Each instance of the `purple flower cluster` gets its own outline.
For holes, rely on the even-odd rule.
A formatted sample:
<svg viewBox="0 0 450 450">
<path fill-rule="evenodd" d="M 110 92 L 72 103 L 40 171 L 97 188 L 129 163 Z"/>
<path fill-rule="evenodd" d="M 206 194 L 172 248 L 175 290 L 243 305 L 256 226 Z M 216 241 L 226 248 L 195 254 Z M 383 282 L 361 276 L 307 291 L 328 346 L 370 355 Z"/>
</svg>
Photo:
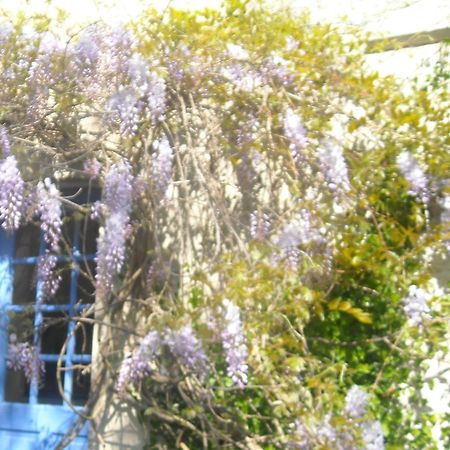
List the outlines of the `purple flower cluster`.
<svg viewBox="0 0 450 450">
<path fill-rule="evenodd" d="M 142 103 L 139 102 L 134 92 L 130 89 L 122 89 L 112 96 L 109 99 L 107 106 L 108 116 L 115 122 L 119 123 L 119 130 L 120 134 L 126 137 L 130 137 L 136 134 L 138 130 L 140 121 L 140 116 L 142 108 Z"/>
<path fill-rule="evenodd" d="M 429 199 L 428 184 L 428 180 L 426 175 L 413 156 L 408 151 L 404 151 L 398 155 L 396 161 L 400 171 L 405 179 L 407 180 L 410 185 L 409 194 L 417 198 L 422 202 L 427 203 Z"/>
<path fill-rule="evenodd" d="M 319 242 L 322 238 L 319 232 L 313 223 L 313 219 L 309 210 L 304 208 L 299 211 L 294 220 L 287 224 L 283 229 L 281 234 L 278 239 L 277 244 L 283 253 L 284 259 L 288 267 L 294 269 L 298 267 L 300 256 L 300 245 L 307 245 L 313 242 Z"/>
<path fill-rule="evenodd" d="M 173 151 L 167 138 L 163 137 L 160 141 L 156 141 L 153 145 L 154 152 L 152 156 L 152 178 L 158 191 L 163 196 L 165 195 L 172 178 L 172 169 Z"/>
<path fill-rule="evenodd" d="M 4 126 L 0 126 L 0 147 L 3 153 L 3 157 L 6 158 L 11 155 L 11 148 L 9 139 L 7 131 L 5 127 Z"/>
<path fill-rule="evenodd" d="M 417 327 L 421 326 L 424 318 L 428 317 L 430 310 L 428 303 L 429 296 L 425 290 L 414 285 L 411 285 L 408 290 L 408 294 L 403 300 L 403 308 L 406 315 L 411 326 Z"/>
<path fill-rule="evenodd" d="M 194 371 L 202 378 L 206 375 L 208 360 L 203 348 L 201 341 L 198 339 L 190 325 L 187 325 L 176 331 L 171 330 L 166 333 L 164 341 L 174 356 L 176 356 L 182 363 L 184 365 Z"/>
<path fill-rule="evenodd" d="M 84 172 L 92 178 L 97 178 L 100 174 L 102 166 L 100 162 L 97 159 L 93 158 L 91 159 L 85 160 L 83 164 L 83 168 Z"/>
<path fill-rule="evenodd" d="M 318 152 L 319 162 L 328 187 L 336 201 L 340 201 L 350 190 L 350 184 L 347 165 L 344 156 L 342 147 L 338 145 L 331 145 L 330 143 L 326 143 Z"/>
<path fill-rule="evenodd" d="M 19 343 L 11 342 L 8 347 L 7 362 L 7 367 L 17 371 L 23 371 L 29 383 L 30 382 L 34 381 L 38 382 L 45 372 L 45 364 L 40 358 L 38 348 L 32 346 L 28 343 Z"/>
<path fill-rule="evenodd" d="M 291 150 L 292 158 L 299 169 L 301 164 L 305 162 L 305 157 L 304 153 L 308 142 L 306 135 L 306 131 L 299 116 L 290 108 L 288 108 L 285 114 L 283 124 L 285 136 L 289 139 L 290 143 L 289 148 Z"/>
<path fill-rule="evenodd" d="M 57 257 L 56 255 L 52 255 L 47 252 L 47 253 L 39 257 L 37 266 L 37 270 L 38 278 L 41 281 L 42 297 L 44 300 L 48 299 L 55 295 L 59 287 L 61 280 L 61 276 L 56 273 Z"/>
<path fill-rule="evenodd" d="M 229 300 L 225 299 L 222 304 L 224 312 L 223 323 L 223 327 L 221 331 L 221 339 L 227 365 L 227 374 L 237 386 L 243 388 L 248 379 L 248 366 L 246 362 L 248 354 L 246 339 L 241 320 L 239 308 Z"/>
<path fill-rule="evenodd" d="M 134 179 L 131 170 L 131 166 L 126 162 L 112 165 L 106 175 L 105 180 L 103 202 L 103 212 L 105 216 L 105 223 L 98 239 L 97 264 L 97 270 L 96 279 L 98 292 L 102 295 L 106 295 L 112 289 L 114 276 L 120 273 L 124 263 L 125 259 L 126 242 L 131 211 Z"/>
<path fill-rule="evenodd" d="M 356 385 L 353 385 L 346 395 L 345 402 L 345 413 L 351 418 L 357 419 L 362 417 L 366 412 L 367 404 L 369 396 L 362 388 Z"/>
<path fill-rule="evenodd" d="M 260 74 L 256 71 L 252 70 L 240 63 L 232 63 L 226 67 L 221 70 L 221 73 L 224 78 L 231 82 L 238 91 L 249 93 L 253 92 L 256 88 L 262 85 L 263 80 Z"/>
<path fill-rule="evenodd" d="M 155 72 L 151 72 L 149 77 L 148 90 L 146 96 L 149 111 L 153 121 L 158 122 L 164 119 L 164 115 L 166 108 L 166 84 L 163 78 L 159 77 Z"/>
<path fill-rule="evenodd" d="M 384 437 L 383 432 L 380 421 L 367 421 L 362 423 L 361 423 L 359 428 L 361 429 L 362 438 L 364 445 L 364 450 L 384 450 Z"/>
<path fill-rule="evenodd" d="M 251 238 L 255 240 L 262 241 L 266 239 L 270 230 L 271 224 L 268 214 L 255 211 L 251 213 L 250 220 L 250 232 Z"/>
<path fill-rule="evenodd" d="M 162 342 L 159 333 L 156 331 L 150 331 L 144 338 L 139 345 L 122 363 L 116 384 L 116 389 L 119 393 L 123 393 L 127 387 L 136 383 L 151 374 L 155 358 L 160 354 Z"/>
<path fill-rule="evenodd" d="M 58 249 L 61 236 L 62 218 L 62 208 L 59 191 L 49 178 L 46 178 L 43 182 L 39 182 L 37 187 L 38 207 L 38 213 L 40 214 L 41 222 L 41 229 L 43 232 L 45 242 L 49 245 L 51 250 L 56 252 Z"/>
<path fill-rule="evenodd" d="M 1 175 L 0 182 L 0 220 L 4 229 L 10 231 L 18 229 L 25 207 L 24 193 L 25 185 L 17 166 L 17 159 L 13 156 L 8 156 L 7 158 L 0 162 L 0 171 Z"/>
<path fill-rule="evenodd" d="M 33 120 L 37 120 L 43 117 L 47 110 L 50 92 L 50 86 L 55 83 L 54 75 L 53 75 L 51 67 L 51 59 L 49 54 L 44 54 L 38 56 L 32 63 L 29 70 L 29 75 L 27 80 L 30 91 L 30 99 L 27 112 L 29 118 Z"/>
</svg>

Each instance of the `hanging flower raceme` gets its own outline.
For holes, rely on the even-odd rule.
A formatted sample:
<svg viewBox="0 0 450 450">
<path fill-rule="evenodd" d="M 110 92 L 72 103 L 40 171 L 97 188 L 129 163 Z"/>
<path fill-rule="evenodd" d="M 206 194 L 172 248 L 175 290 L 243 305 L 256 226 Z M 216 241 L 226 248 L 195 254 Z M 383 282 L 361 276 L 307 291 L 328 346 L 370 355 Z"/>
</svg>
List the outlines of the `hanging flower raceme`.
<svg viewBox="0 0 450 450">
<path fill-rule="evenodd" d="M 268 214 L 255 211 L 250 214 L 250 234 L 253 240 L 264 241 L 267 237 L 269 233 L 271 224 Z"/>
<path fill-rule="evenodd" d="M 133 91 L 129 89 L 123 89 L 110 97 L 107 106 L 107 115 L 115 122 L 119 123 L 119 133 L 125 137 L 130 137 L 136 134 L 138 130 L 140 119 L 140 115 L 143 107 L 142 102 L 139 102 L 138 99 Z"/>
<path fill-rule="evenodd" d="M 0 220 L 4 229 L 10 231 L 18 229 L 22 218 L 25 207 L 24 192 L 25 188 L 25 184 L 18 169 L 16 158 L 13 156 L 8 156 L 7 158 L 0 162 L 0 171 L 1 175 L 0 182 Z"/>
<path fill-rule="evenodd" d="M 187 325 L 176 331 L 171 330 L 167 331 L 165 338 L 165 342 L 174 356 L 176 356 L 182 364 L 194 371 L 202 378 L 206 375 L 208 359 L 205 353 L 201 342 L 195 334 L 191 326 Z"/>
<path fill-rule="evenodd" d="M 405 313 L 408 318 L 408 321 L 411 326 L 418 327 L 422 325 L 424 318 L 430 317 L 429 316 L 430 309 L 428 305 L 429 295 L 425 290 L 414 285 L 411 285 L 408 290 L 408 294 L 403 300 L 403 308 Z"/>
<path fill-rule="evenodd" d="M 291 151 L 292 157 L 297 167 L 300 168 L 301 164 L 305 162 L 305 150 L 308 143 L 306 135 L 306 131 L 299 116 L 290 108 L 288 108 L 285 114 L 283 122 L 284 132 L 285 136 L 290 140 L 289 148 Z"/>
<path fill-rule="evenodd" d="M 50 298 L 55 295 L 59 287 L 61 280 L 61 276 L 56 273 L 57 257 L 56 255 L 52 255 L 47 252 L 47 253 L 39 257 L 37 267 L 38 280 L 40 281 L 41 285 L 42 299 L 45 300 Z"/>
<path fill-rule="evenodd" d="M 332 145 L 329 143 L 325 143 L 323 147 L 319 149 L 318 157 L 321 169 L 326 181 L 328 189 L 330 190 L 336 202 L 339 204 L 350 190 L 350 184 L 347 165 L 344 156 L 342 147 L 338 145 Z"/>
<path fill-rule="evenodd" d="M 167 138 L 163 137 L 160 141 L 157 141 L 153 144 L 154 152 L 152 156 L 152 178 L 159 193 L 164 196 L 166 193 L 172 177 L 172 169 L 173 151 Z"/>
<path fill-rule="evenodd" d="M 38 348 L 27 343 L 21 343 L 11 342 L 8 347 L 7 362 L 7 367 L 17 371 L 23 371 L 24 374 L 28 382 L 38 382 L 45 372 L 45 364 L 40 358 Z"/>
<path fill-rule="evenodd" d="M 222 304 L 224 313 L 223 322 L 223 328 L 221 332 L 221 339 L 227 365 L 227 374 L 237 386 L 242 388 L 247 383 L 248 377 L 248 366 L 246 361 L 248 354 L 246 339 L 241 320 L 239 308 L 229 300 L 225 299 Z"/>
<path fill-rule="evenodd" d="M 129 387 L 151 374 L 153 365 L 156 357 L 160 354 L 162 342 L 160 335 L 157 331 L 150 331 L 144 338 L 139 345 L 122 363 L 116 384 L 116 390 L 120 393 L 124 393 L 127 387 Z"/>
<path fill-rule="evenodd" d="M 361 423 L 359 427 L 361 431 L 362 440 L 364 445 L 364 450 L 384 450 L 384 436 L 381 424 L 378 420 L 376 421 L 368 421 Z"/>
<path fill-rule="evenodd" d="M 398 155 L 396 161 L 401 173 L 410 185 L 408 193 L 424 203 L 427 203 L 429 199 L 428 184 L 427 176 L 414 157 L 408 151 L 404 151 Z"/>
<path fill-rule="evenodd" d="M 288 267 L 295 269 L 297 268 L 300 260 L 300 246 L 308 245 L 313 242 L 318 242 L 322 240 L 322 237 L 319 231 L 314 224 L 310 211 L 304 207 L 299 212 L 294 219 L 284 227 L 278 239 L 277 244 L 281 250 L 284 258 L 284 260 Z"/>
<path fill-rule="evenodd" d="M 356 385 L 353 385 L 346 395 L 345 402 L 345 413 L 350 417 L 354 419 L 362 417 L 366 412 L 367 404 L 369 395 L 360 387 Z"/>
<path fill-rule="evenodd" d="M 41 229 L 43 232 L 45 242 L 49 245 L 51 251 L 58 252 L 60 237 L 61 239 L 62 215 L 62 208 L 60 194 L 56 186 L 52 183 L 50 179 L 46 178 L 43 182 L 39 182 L 37 188 L 38 213 L 40 214 L 41 224 Z"/>
<path fill-rule="evenodd" d="M 9 139 L 8 134 L 5 127 L 4 126 L 0 126 L 0 147 L 3 153 L 3 156 L 6 158 L 11 155 L 11 147 Z"/>
<path fill-rule="evenodd" d="M 133 188 L 134 178 L 131 172 L 131 166 L 126 162 L 120 164 L 116 164 L 111 167 L 105 177 L 105 181 L 102 211 L 105 217 L 104 227 L 102 228 L 98 239 L 97 264 L 97 270 L 96 279 L 98 292 L 102 295 L 107 295 L 113 285 L 114 278 L 122 269 L 125 260 L 126 242 L 129 227 L 130 213 L 132 205 Z"/>
</svg>

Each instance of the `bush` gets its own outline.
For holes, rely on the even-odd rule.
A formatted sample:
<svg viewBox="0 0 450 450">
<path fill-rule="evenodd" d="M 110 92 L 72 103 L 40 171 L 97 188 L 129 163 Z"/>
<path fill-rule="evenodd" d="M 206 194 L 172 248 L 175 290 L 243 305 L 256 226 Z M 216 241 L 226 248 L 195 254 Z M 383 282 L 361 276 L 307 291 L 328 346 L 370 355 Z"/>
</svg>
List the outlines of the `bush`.
<svg viewBox="0 0 450 450">
<path fill-rule="evenodd" d="M 437 220 L 441 211 L 448 215 L 449 119 L 445 91 L 419 90 L 404 95 L 398 81 L 365 71 L 363 38 L 344 36 L 330 25 L 312 25 L 307 16 L 297 17 L 284 11 L 268 13 L 262 6 L 242 0 L 228 0 L 221 11 L 184 12 L 171 9 L 161 15 L 152 9 L 120 31 L 97 23 L 71 35 L 63 25 L 36 16 L 31 24 L 22 18 L 2 27 L 0 54 L 3 75 L 0 102 L 3 152 L 0 209 L 4 228 L 12 230 L 30 220 L 39 221 L 48 244 L 49 257 L 61 251 L 61 208 L 75 206 L 56 189 L 70 178 L 103 188 L 102 200 L 92 208 L 101 228 L 97 242 L 96 315 L 112 329 L 102 331 L 101 355 L 109 355 L 97 372 L 107 372 L 116 394 L 138 410 L 143 426 L 151 430 L 148 449 L 268 449 L 433 448 L 431 430 L 437 419 L 422 396 L 429 357 L 446 351 L 448 299 L 432 277 L 433 256 L 444 253 L 449 230 Z M 49 298 L 59 277 L 56 268 L 41 269 L 40 279 L 47 281 Z M 99 384 L 94 382 L 87 411 L 94 409 Z M 82 205 L 76 211 L 87 220 L 91 205 Z"/>
</svg>

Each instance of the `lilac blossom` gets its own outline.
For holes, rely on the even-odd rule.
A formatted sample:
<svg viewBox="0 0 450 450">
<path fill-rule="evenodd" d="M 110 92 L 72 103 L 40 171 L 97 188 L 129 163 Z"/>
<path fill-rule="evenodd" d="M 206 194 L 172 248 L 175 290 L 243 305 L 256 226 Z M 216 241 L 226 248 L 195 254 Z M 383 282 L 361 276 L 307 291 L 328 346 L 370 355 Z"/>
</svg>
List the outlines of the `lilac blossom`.
<svg viewBox="0 0 450 450">
<path fill-rule="evenodd" d="M 24 191 L 25 185 L 17 166 L 17 159 L 13 156 L 9 156 L 0 163 L 0 220 L 4 229 L 10 231 L 18 229 L 25 209 Z"/>
<path fill-rule="evenodd" d="M 119 393 L 123 393 L 127 387 L 136 383 L 152 373 L 152 369 L 154 365 L 156 357 L 160 354 L 162 341 L 158 331 L 150 331 L 141 342 L 134 350 L 131 355 L 127 356 L 123 361 L 121 366 L 115 388 Z"/>
<path fill-rule="evenodd" d="M 284 132 L 285 135 L 290 141 L 289 147 L 294 161 L 298 168 L 305 162 L 305 150 L 308 143 L 306 135 L 306 131 L 299 116 L 290 108 L 288 108 L 285 114 L 283 122 Z"/>
<path fill-rule="evenodd" d="M 173 152 L 171 147 L 167 138 L 164 137 L 159 141 L 154 142 L 153 146 L 154 152 L 152 156 L 152 177 L 156 187 L 160 194 L 164 196 L 166 193 L 172 177 L 172 168 Z"/>
<path fill-rule="evenodd" d="M 58 251 L 59 243 L 61 237 L 62 217 L 62 208 L 59 191 L 49 178 L 46 178 L 43 182 L 39 182 L 37 188 L 38 206 L 38 210 L 41 220 L 41 229 L 43 232 L 45 241 L 50 247 L 51 251 Z"/>
<path fill-rule="evenodd" d="M 138 53 L 134 53 L 130 58 L 128 64 L 128 73 L 130 80 L 130 86 L 141 96 L 145 95 L 148 90 L 149 84 L 149 74 L 148 64 L 143 57 L 143 56 Z"/>
<path fill-rule="evenodd" d="M 149 76 L 149 81 L 148 92 L 146 93 L 146 97 L 149 111 L 154 122 L 158 122 L 164 119 L 164 115 L 166 108 L 166 84 L 164 79 L 158 76 L 155 72 L 151 72 Z"/>
<path fill-rule="evenodd" d="M 142 102 L 139 102 L 138 99 L 133 91 L 129 89 L 123 89 L 118 92 L 109 98 L 107 106 L 107 116 L 115 122 L 119 123 L 119 133 L 125 137 L 130 137 L 136 134 L 138 130 L 140 121 L 140 116 L 142 108 Z"/>
<path fill-rule="evenodd" d="M 342 147 L 338 145 L 332 145 L 327 142 L 323 147 L 319 149 L 318 155 L 320 166 L 325 178 L 328 187 L 335 199 L 339 201 L 351 190 L 347 165 L 344 156 Z"/>
<path fill-rule="evenodd" d="M 380 421 L 367 421 L 360 424 L 362 439 L 364 445 L 363 450 L 384 450 L 384 437 L 382 427 Z"/>
<path fill-rule="evenodd" d="M 37 270 L 38 278 L 41 284 L 42 294 L 42 299 L 45 300 L 50 298 L 55 295 L 59 287 L 61 280 L 61 276 L 56 273 L 57 260 L 57 256 L 51 254 L 47 252 L 39 257 L 37 266 Z"/>
<path fill-rule="evenodd" d="M 41 54 L 31 64 L 27 80 L 30 91 L 30 97 L 27 112 L 29 118 L 33 120 L 40 119 L 47 112 L 50 93 L 50 87 L 56 82 L 52 68 L 52 64 L 50 54 Z"/>
<path fill-rule="evenodd" d="M 100 162 L 96 159 L 94 158 L 90 158 L 92 159 L 85 160 L 83 164 L 83 171 L 91 178 L 97 178 L 100 174 L 102 166 Z"/>
<path fill-rule="evenodd" d="M 126 161 L 121 163 L 112 165 L 105 176 L 104 191 L 103 201 L 109 213 L 116 212 L 123 213 L 128 216 L 131 211 L 134 179 L 132 172 L 131 165 Z"/>
<path fill-rule="evenodd" d="M 134 179 L 131 172 L 131 166 L 126 162 L 121 164 L 113 165 L 106 174 L 105 181 L 102 212 L 105 216 L 105 222 L 104 226 L 101 230 L 97 243 L 97 271 L 96 278 L 98 291 L 102 295 L 106 295 L 112 289 L 114 277 L 122 270 L 125 258 L 127 234 L 129 230 L 130 210 L 131 212 Z"/>
<path fill-rule="evenodd" d="M 200 377 L 204 377 L 206 373 L 207 365 L 208 360 L 204 351 L 201 341 L 198 339 L 190 325 L 187 325 L 176 331 L 170 330 L 165 334 L 165 342 L 174 356 L 176 356 L 183 364 L 196 372 Z"/>
<path fill-rule="evenodd" d="M 403 176 L 408 182 L 410 186 L 408 193 L 426 204 L 429 200 L 428 181 L 426 174 L 409 151 L 404 151 L 398 155 L 396 161 L 399 169 Z"/>
<path fill-rule="evenodd" d="M 265 240 L 270 230 L 270 219 L 268 214 L 255 211 L 251 213 L 250 220 L 250 234 L 252 239 L 261 241 Z"/>
<path fill-rule="evenodd" d="M 310 211 L 303 207 L 299 212 L 294 219 L 284 227 L 278 239 L 277 244 L 283 254 L 286 264 L 291 268 L 296 269 L 299 263 L 300 253 L 299 247 L 307 245 L 313 242 L 320 242 L 322 237 L 319 231 L 313 223 L 313 220 Z"/>
<path fill-rule="evenodd" d="M 403 300 L 403 308 L 406 315 L 411 326 L 417 327 L 421 326 L 424 318 L 429 317 L 430 309 L 428 305 L 429 296 L 425 290 L 414 285 L 411 285 L 408 290 L 408 294 Z"/>
<path fill-rule="evenodd" d="M 164 115 L 166 108 L 166 85 L 165 80 L 156 73 L 149 70 L 148 64 L 140 54 L 134 53 L 129 62 L 128 73 L 130 80 L 130 89 L 134 92 L 138 99 L 145 99 L 148 110 L 153 121 L 158 122 L 164 119 Z"/>
<path fill-rule="evenodd" d="M 237 63 L 229 65 L 221 70 L 222 75 L 234 85 L 237 90 L 249 93 L 253 92 L 256 88 L 262 85 L 263 80 L 260 74 L 253 70 L 249 69 L 241 64 Z"/>
<path fill-rule="evenodd" d="M 28 382 L 39 382 L 39 379 L 45 374 L 45 364 L 40 358 L 38 348 L 27 343 L 19 343 L 11 342 L 8 347 L 7 362 L 7 367 L 16 371 L 23 371 L 24 374 Z"/>
<path fill-rule="evenodd" d="M 271 78 L 283 85 L 286 86 L 292 83 L 294 79 L 294 72 L 290 67 L 290 63 L 285 59 L 276 53 L 272 53 L 269 59 L 265 62 L 264 67 L 264 72 Z"/>
<path fill-rule="evenodd" d="M 246 362 L 248 352 L 245 335 L 240 315 L 240 309 L 233 303 L 229 300 L 225 299 L 222 304 L 224 312 L 223 323 L 223 327 L 221 333 L 221 338 L 227 364 L 227 374 L 237 386 L 243 388 L 248 379 L 248 366 Z"/>
<path fill-rule="evenodd" d="M 369 396 L 361 387 L 357 385 L 353 385 L 347 393 L 345 400 L 345 413 L 350 417 L 356 419 L 361 418 L 366 412 L 367 404 Z"/>
<path fill-rule="evenodd" d="M 11 147 L 7 131 L 5 127 L 4 126 L 0 126 L 0 146 L 2 150 L 4 158 L 5 157 L 6 158 L 11 155 Z"/>
</svg>

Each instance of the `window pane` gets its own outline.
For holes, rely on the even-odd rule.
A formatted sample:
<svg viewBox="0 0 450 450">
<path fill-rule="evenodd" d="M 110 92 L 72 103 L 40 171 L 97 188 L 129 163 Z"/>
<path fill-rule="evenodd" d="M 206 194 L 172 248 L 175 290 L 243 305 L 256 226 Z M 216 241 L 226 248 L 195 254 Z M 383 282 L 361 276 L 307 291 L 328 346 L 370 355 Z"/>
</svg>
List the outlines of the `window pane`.
<svg viewBox="0 0 450 450">
<path fill-rule="evenodd" d="M 88 218 L 81 221 L 80 226 L 80 249 L 79 249 L 82 254 L 95 254 L 96 250 L 96 243 L 98 235 L 99 227 L 99 223 Z"/>
<path fill-rule="evenodd" d="M 67 334 L 67 316 L 63 313 L 45 313 L 43 319 L 41 339 L 41 353 L 46 354 L 59 354 L 66 340 Z"/>
<path fill-rule="evenodd" d="M 29 265 L 19 264 L 14 266 L 14 273 L 13 296 L 13 304 L 21 305 L 34 303 L 36 296 L 36 265 Z"/>
<path fill-rule="evenodd" d="M 62 404 L 62 398 L 59 392 L 57 382 L 57 363 L 49 362 L 45 362 L 45 376 L 42 381 L 38 394 L 38 403 L 55 404 Z M 64 385 L 64 373 L 62 370 L 60 375 L 62 386 Z"/>
<path fill-rule="evenodd" d="M 90 385 L 90 373 L 83 371 L 79 369 L 74 369 L 73 387 L 72 396 L 72 402 L 76 405 L 83 405 L 87 400 L 89 395 Z"/>
<path fill-rule="evenodd" d="M 5 391 L 5 401 L 12 402 L 27 403 L 29 396 L 29 384 L 26 379 L 24 374 L 20 371 L 15 371 L 11 369 L 7 369 L 6 374 Z"/>
<path fill-rule="evenodd" d="M 30 309 L 29 311 L 22 312 L 18 313 L 14 312 L 8 312 L 9 323 L 8 326 L 8 333 L 9 337 L 14 334 L 14 341 L 18 343 L 26 342 L 33 343 L 34 321 L 34 311 Z"/>
<path fill-rule="evenodd" d="M 91 354 L 92 352 L 93 325 L 89 323 L 83 322 L 78 322 L 78 327 L 76 333 L 76 345 L 75 354 Z"/>
<path fill-rule="evenodd" d="M 77 298 L 78 302 L 83 303 L 93 303 L 95 299 L 95 266 L 96 266 L 94 261 L 81 261 L 80 264 L 80 273 L 78 281 L 78 287 Z"/>
<path fill-rule="evenodd" d="M 15 244 L 16 248 L 15 253 L 15 258 L 21 258 L 39 255 L 40 233 L 39 225 L 35 224 L 28 224 L 23 226 L 16 232 L 15 237 Z"/>
</svg>

